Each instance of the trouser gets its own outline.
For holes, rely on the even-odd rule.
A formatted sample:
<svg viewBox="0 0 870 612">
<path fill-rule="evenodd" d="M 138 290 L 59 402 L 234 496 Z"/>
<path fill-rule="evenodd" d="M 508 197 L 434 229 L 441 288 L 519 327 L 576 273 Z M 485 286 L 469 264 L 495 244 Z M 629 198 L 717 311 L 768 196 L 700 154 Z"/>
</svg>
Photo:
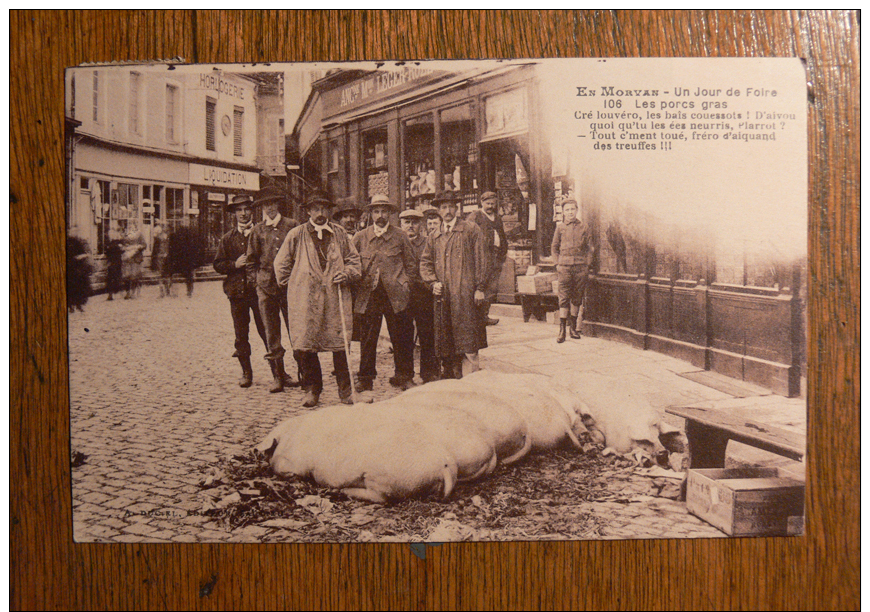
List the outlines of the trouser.
<svg viewBox="0 0 870 612">
<path fill-rule="evenodd" d="M 442 358 L 443 376 L 444 379 L 458 379 L 480 370 L 479 360 L 479 352 L 470 353 L 460 354 Z"/>
<path fill-rule="evenodd" d="M 588 279 L 588 265 L 584 263 L 575 265 L 557 265 L 557 272 L 559 284 L 558 298 L 560 311 L 560 318 L 567 318 L 568 315 L 575 316 L 578 314 Z"/>
<path fill-rule="evenodd" d="M 496 264 L 496 269 L 491 276 L 487 285 L 484 289 L 484 296 L 487 303 L 489 305 L 493 304 L 497 299 L 500 277 L 503 264 Z"/>
<path fill-rule="evenodd" d="M 256 294 L 252 292 L 244 297 L 229 299 L 235 334 L 235 352 L 232 357 L 248 357 L 252 354 L 249 339 L 250 314 L 252 310 L 256 329 L 263 342 L 264 346 L 268 349 L 266 330 L 262 319 Z"/>
<path fill-rule="evenodd" d="M 413 355 L 414 331 L 413 320 L 408 309 L 394 314 L 388 295 L 380 283 L 370 296 L 367 311 L 361 317 L 361 326 L 360 333 L 361 351 L 359 380 L 372 380 L 377 377 L 376 364 L 377 345 L 381 327 L 382 318 L 386 319 L 390 339 L 393 345 L 395 377 L 411 380 L 414 376 Z"/>
<path fill-rule="evenodd" d="M 408 310 L 416 327 L 416 333 L 420 343 L 420 376 L 425 382 L 439 376 L 439 364 L 435 352 L 434 325 L 433 296 L 427 292 L 418 291 L 412 293 L 411 302 Z"/>
<path fill-rule="evenodd" d="M 285 352 L 281 340 L 281 315 L 289 329 L 287 298 L 284 292 L 280 291 L 275 295 L 267 293 L 258 288 L 257 293 L 259 309 L 265 329 L 267 352 L 265 358 L 269 360 L 283 359 Z"/>
<path fill-rule="evenodd" d="M 323 377 L 318 353 L 314 351 L 306 351 L 294 350 L 293 355 L 299 367 L 301 387 L 306 391 L 321 394 L 323 387 Z M 350 375 L 346 357 L 344 351 L 334 351 L 332 355 L 335 374 L 339 387 L 350 384 Z"/>
</svg>

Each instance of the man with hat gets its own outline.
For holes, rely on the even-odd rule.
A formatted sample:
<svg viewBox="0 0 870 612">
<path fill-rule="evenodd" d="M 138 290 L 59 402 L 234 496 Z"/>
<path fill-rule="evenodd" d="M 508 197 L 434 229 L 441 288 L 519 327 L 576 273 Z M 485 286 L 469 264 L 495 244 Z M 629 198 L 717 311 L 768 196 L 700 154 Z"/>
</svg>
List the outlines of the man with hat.
<svg viewBox="0 0 870 612">
<path fill-rule="evenodd" d="M 265 327 L 259 310 L 256 286 L 248 281 L 246 269 L 248 241 L 253 229 L 252 197 L 245 195 L 237 195 L 232 198 L 226 209 L 234 214 L 236 225 L 228 232 L 221 237 L 213 265 L 216 272 L 225 275 L 222 287 L 230 302 L 231 312 L 235 334 L 235 351 L 233 355 L 238 359 L 242 369 L 242 377 L 239 381 L 240 387 L 247 388 L 252 385 L 251 347 L 248 340 L 249 334 L 250 314 L 252 310 L 256 328 L 267 350 L 268 346 Z"/>
<path fill-rule="evenodd" d="M 354 312 L 360 316 L 361 361 L 358 376 L 358 391 L 371 390 L 376 376 L 376 352 L 382 319 L 386 319 L 390 339 L 393 345 L 395 373 L 389 380 L 390 384 L 405 390 L 413 386 L 414 369 L 413 362 L 414 330 L 411 314 L 408 310 L 413 282 L 418 278 L 416 254 L 407 236 L 388 221 L 396 208 L 385 195 L 375 195 L 367 207 L 373 223 L 353 236 L 353 244 L 360 256 L 362 267 L 362 277 L 357 289 L 354 302 Z"/>
<path fill-rule="evenodd" d="M 361 212 L 355 205 L 347 204 L 337 209 L 332 216 L 333 220 L 344 228 L 351 237 L 357 233 L 359 220 Z"/>
<path fill-rule="evenodd" d="M 502 268 L 507 256 L 507 240 L 502 221 L 497 211 L 498 197 L 493 191 L 486 191 L 481 196 L 481 209 L 476 210 L 469 215 L 468 221 L 477 223 L 482 231 L 490 264 L 488 272 L 485 292 L 486 302 L 483 307 L 483 314 L 486 325 L 494 325 L 498 323 L 498 319 L 489 318 L 489 309 L 496 299 L 498 292 L 498 286 Z"/>
<path fill-rule="evenodd" d="M 433 296 L 427 284 L 417 275 L 411 286 L 411 295 L 409 307 L 409 312 L 416 327 L 416 333 L 420 343 L 420 375 L 424 383 L 440 379 L 440 368 L 434 349 L 434 323 Z M 414 250 L 416 258 L 415 270 L 419 270 L 419 262 L 426 243 L 427 235 L 423 228 L 424 214 L 418 210 L 414 209 L 406 209 L 399 214 L 401 228 L 405 231 Z"/>
<path fill-rule="evenodd" d="M 281 341 L 281 314 L 289 328 L 286 295 L 279 287 L 275 277 L 274 262 L 278 251 L 289 231 L 298 225 L 295 221 L 281 215 L 278 206 L 285 201 L 285 196 L 277 187 L 267 186 L 260 191 L 254 203 L 262 205 L 265 220 L 254 227 L 249 238 L 246 265 L 248 281 L 256 287 L 260 312 L 265 326 L 267 342 L 266 358 L 269 362 L 274 381 L 269 391 L 275 393 L 283 391 L 285 386 L 299 386 L 285 373 L 284 364 L 285 351 Z"/>
<path fill-rule="evenodd" d="M 444 364 L 444 378 L 457 378 L 479 370 L 479 350 L 487 346 L 485 324 L 480 307 L 486 302 L 484 292 L 489 271 L 483 235 L 478 225 L 458 218 L 459 200 L 452 192 L 441 192 L 434 200 L 443 221 L 442 230 L 429 236 L 421 258 L 420 271 L 423 280 L 429 285 L 435 298 L 435 327 L 436 351 Z"/>
<path fill-rule="evenodd" d="M 290 318 L 289 331 L 300 373 L 302 387 L 306 392 L 302 406 L 311 407 L 318 405 L 323 388 L 323 381 L 318 352 L 331 351 L 340 402 L 351 405 L 352 390 L 350 374 L 344 349 L 342 315 L 348 333 L 352 332 L 352 300 L 348 286 L 360 279 L 360 258 L 343 227 L 328 220 L 328 213 L 333 204 L 322 192 L 313 192 L 305 202 L 309 221 L 291 230 L 287 235 L 274 261 L 274 268 L 278 285 L 285 287 Z"/>
</svg>

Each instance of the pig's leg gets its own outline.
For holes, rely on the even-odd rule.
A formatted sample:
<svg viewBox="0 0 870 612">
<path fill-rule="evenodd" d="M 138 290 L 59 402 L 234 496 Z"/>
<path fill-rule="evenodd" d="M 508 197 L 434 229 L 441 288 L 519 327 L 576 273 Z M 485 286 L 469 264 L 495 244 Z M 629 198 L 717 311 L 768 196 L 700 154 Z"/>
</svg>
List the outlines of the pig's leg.
<svg viewBox="0 0 870 612">
<path fill-rule="evenodd" d="M 366 488 L 345 488 L 340 490 L 349 497 L 373 503 L 383 504 L 387 501 L 383 494 Z"/>
<path fill-rule="evenodd" d="M 579 440 L 572 430 L 570 426 L 566 426 L 565 430 L 568 437 L 575 446 L 577 448 L 583 448 Z"/>
<path fill-rule="evenodd" d="M 471 475 L 458 480 L 464 482 L 473 481 L 485 475 L 490 474 L 494 470 L 497 463 L 497 457 L 494 451 L 489 461 L 481 467 L 478 471 Z"/>
<path fill-rule="evenodd" d="M 526 455 L 531 448 L 532 444 L 532 439 L 530 434 L 526 434 L 523 447 L 519 451 L 513 455 L 502 460 L 502 463 L 506 465 L 514 462 L 520 459 Z"/>
<path fill-rule="evenodd" d="M 449 469 L 445 467 L 442 472 L 444 484 L 444 489 L 443 498 L 447 498 L 451 493 L 454 487 L 455 483 L 452 475 Z"/>
</svg>

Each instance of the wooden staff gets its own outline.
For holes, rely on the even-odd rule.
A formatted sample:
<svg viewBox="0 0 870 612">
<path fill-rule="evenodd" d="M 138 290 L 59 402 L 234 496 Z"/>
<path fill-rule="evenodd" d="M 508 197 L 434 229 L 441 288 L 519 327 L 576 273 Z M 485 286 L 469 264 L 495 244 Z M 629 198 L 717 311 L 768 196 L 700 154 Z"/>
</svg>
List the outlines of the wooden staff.
<svg viewBox="0 0 870 612">
<path fill-rule="evenodd" d="M 343 333 L 344 349 L 350 378 L 351 392 L 352 400 L 354 404 L 358 403 L 357 393 L 353 379 L 353 368 L 351 358 L 349 343 L 344 311 L 342 286 L 339 284 L 337 285 L 338 291 L 339 305 L 342 331 Z"/>
</svg>

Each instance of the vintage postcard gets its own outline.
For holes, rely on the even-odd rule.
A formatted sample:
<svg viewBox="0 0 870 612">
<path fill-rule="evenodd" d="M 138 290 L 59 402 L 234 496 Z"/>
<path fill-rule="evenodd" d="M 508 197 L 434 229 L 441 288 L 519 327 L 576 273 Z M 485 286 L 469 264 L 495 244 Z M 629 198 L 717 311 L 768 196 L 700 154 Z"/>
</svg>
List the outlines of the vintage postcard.
<svg viewBox="0 0 870 612">
<path fill-rule="evenodd" d="M 71 471 L 74 536 L 77 542 L 413 542 L 735 537 L 803 534 L 806 441 L 807 179 L 806 77 L 799 59 L 706 59 L 554 59 L 233 65 L 117 64 L 74 67 L 65 72 L 67 287 L 69 322 Z"/>
</svg>

